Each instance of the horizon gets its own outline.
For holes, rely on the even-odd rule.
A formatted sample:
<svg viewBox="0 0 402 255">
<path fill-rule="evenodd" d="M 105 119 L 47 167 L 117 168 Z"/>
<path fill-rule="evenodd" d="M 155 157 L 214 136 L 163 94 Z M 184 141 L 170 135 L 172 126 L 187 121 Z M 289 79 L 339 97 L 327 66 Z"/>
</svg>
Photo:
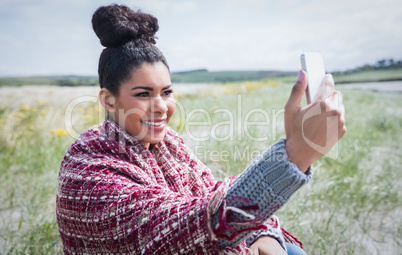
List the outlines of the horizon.
<svg viewBox="0 0 402 255">
<path fill-rule="evenodd" d="M 289 73 L 293 73 L 296 75 L 299 70 L 301 70 L 301 68 L 300 68 L 296 70 L 280 70 L 268 69 L 264 70 L 262 69 L 238 70 L 234 69 L 230 70 L 229 69 L 217 70 L 210 70 L 206 68 L 199 68 L 195 69 L 187 70 L 171 71 L 170 74 L 186 73 L 202 71 L 211 72 L 211 73 L 220 72 L 272 72 Z M 52 74 L 48 75 L 46 74 L 42 75 L 38 75 L 32 74 L 34 75 L 18 76 L 1 76 L 1 73 L 0 75 L 0 79 L 15 78 L 29 78 L 52 77 L 87 77 L 91 78 L 98 77 L 98 74 Z M 353 68 L 351 68 L 343 70 L 326 70 L 328 74 L 329 73 L 340 73 L 345 72 L 352 71 L 364 66 L 365 65 L 375 66 L 375 64 L 366 63 L 366 64 L 359 65 Z"/>
</svg>

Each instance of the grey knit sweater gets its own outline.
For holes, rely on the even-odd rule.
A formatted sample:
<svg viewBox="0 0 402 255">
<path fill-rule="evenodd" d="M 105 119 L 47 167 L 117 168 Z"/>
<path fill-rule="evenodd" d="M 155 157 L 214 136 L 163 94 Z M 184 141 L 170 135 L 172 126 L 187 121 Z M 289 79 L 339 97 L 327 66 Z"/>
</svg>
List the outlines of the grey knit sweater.
<svg viewBox="0 0 402 255">
<path fill-rule="evenodd" d="M 285 147 L 285 139 L 281 139 L 262 154 L 264 155 L 255 161 L 230 185 L 227 195 L 224 202 L 232 208 L 244 208 L 245 206 L 243 202 L 246 198 L 252 204 L 258 204 L 258 211 L 244 211 L 244 213 L 234 211 L 233 213 L 236 218 L 241 219 L 242 224 L 234 224 L 230 226 L 237 232 L 250 227 L 247 223 L 248 219 L 251 225 L 253 215 L 258 215 L 262 216 L 262 223 L 268 220 L 279 208 L 283 206 L 300 187 L 311 179 L 311 167 L 304 173 L 299 170 L 296 165 L 289 161 Z M 256 238 L 262 234 L 268 234 L 279 238 L 277 233 L 272 230 L 256 232 L 254 231 L 248 231 L 239 235 L 233 240 L 218 239 L 218 244 L 220 248 L 228 246 L 236 246 L 243 240 L 252 235 Z M 216 212 L 212 217 L 212 229 L 219 224 L 219 216 Z M 240 197 L 245 199 L 235 200 Z"/>
</svg>

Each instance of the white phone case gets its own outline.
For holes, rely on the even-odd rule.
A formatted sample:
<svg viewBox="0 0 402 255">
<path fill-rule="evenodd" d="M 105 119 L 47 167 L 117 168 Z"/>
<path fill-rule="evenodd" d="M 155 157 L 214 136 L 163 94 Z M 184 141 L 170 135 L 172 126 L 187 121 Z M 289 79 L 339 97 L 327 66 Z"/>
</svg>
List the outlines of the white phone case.
<svg viewBox="0 0 402 255">
<path fill-rule="evenodd" d="M 307 103 L 310 104 L 318 92 L 320 86 L 325 76 L 325 69 L 322 55 L 317 52 L 304 52 L 300 57 L 302 69 L 307 73 L 308 82 L 308 86 L 306 92 Z"/>
</svg>

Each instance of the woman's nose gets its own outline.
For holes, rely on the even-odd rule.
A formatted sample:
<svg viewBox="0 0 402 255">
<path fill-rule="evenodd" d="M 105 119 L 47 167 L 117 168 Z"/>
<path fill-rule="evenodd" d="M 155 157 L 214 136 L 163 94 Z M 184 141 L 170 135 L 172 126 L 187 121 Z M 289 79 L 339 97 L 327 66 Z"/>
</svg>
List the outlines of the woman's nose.
<svg viewBox="0 0 402 255">
<path fill-rule="evenodd" d="M 164 114 L 165 113 L 167 112 L 168 108 L 166 103 L 164 99 L 159 96 L 157 97 L 152 97 L 151 104 L 151 112 L 160 113 Z"/>
</svg>

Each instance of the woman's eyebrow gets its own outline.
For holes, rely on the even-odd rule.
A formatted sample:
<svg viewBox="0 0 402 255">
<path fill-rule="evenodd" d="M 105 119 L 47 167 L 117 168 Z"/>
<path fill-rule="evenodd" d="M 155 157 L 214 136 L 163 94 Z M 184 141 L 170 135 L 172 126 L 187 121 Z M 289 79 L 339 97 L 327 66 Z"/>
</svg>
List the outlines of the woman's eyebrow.
<svg viewBox="0 0 402 255">
<path fill-rule="evenodd" d="M 170 84 L 161 89 L 164 90 L 165 90 L 170 88 L 174 85 L 172 84 Z"/>
<path fill-rule="evenodd" d="M 130 90 L 141 89 L 149 91 L 153 91 L 153 88 L 152 87 L 142 86 L 137 86 L 133 88 Z"/>
<path fill-rule="evenodd" d="M 141 89 L 149 91 L 153 91 L 153 88 L 152 87 L 144 86 L 138 86 L 134 87 L 130 90 Z M 168 89 L 174 85 L 170 84 L 166 86 L 161 89 L 164 90 Z"/>
</svg>

